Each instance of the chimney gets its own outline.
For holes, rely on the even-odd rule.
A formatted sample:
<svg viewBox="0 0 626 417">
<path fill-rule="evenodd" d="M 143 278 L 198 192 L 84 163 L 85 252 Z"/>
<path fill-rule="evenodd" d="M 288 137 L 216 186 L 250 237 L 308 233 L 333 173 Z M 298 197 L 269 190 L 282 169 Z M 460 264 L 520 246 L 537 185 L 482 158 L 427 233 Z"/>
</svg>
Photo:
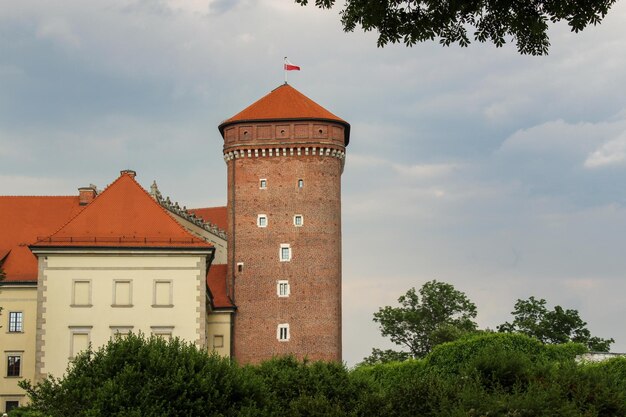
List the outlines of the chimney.
<svg viewBox="0 0 626 417">
<path fill-rule="evenodd" d="M 95 186 L 91 185 L 88 187 L 81 187 L 78 189 L 79 193 L 79 204 L 82 206 L 86 205 L 92 202 L 93 200 L 97 195 L 97 191 Z"/>
<path fill-rule="evenodd" d="M 133 170 L 128 169 L 120 171 L 120 175 L 128 175 L 132 178 L 135 178 L 136 174 L 137 173 Z"/>
</svg>

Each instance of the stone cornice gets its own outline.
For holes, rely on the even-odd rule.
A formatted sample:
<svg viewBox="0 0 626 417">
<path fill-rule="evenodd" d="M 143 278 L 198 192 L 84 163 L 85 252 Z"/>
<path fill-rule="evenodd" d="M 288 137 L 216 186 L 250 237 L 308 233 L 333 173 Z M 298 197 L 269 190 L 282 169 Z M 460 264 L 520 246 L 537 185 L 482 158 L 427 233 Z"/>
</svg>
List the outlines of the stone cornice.
<svg viewBox="0 0 626 417">
<path fill-rule="evenodd" d="M 310 156 L 327 156 L 339 159 L 343 162 L 346 155 L 345 148 L 331 145 L 327 146 L 323 145 L 318 146 L 279 145 L 275 146 L 242 146 L 235 149 L 230 148 L 224 151 L 224 160 L 227 162 L 233 159 L 244 158 L 275 157 Z"/>
</svg>

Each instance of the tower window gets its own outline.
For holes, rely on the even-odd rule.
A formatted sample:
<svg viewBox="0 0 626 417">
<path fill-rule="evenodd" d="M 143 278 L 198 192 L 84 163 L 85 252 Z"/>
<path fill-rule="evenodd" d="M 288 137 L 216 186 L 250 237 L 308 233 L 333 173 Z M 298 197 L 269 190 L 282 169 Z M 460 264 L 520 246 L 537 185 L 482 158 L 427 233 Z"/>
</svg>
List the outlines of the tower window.
<svg viewBox="0 0 626 417">
<path fill-rule="evenodd" d="M 289 324 L 284 323 L 286 324 L 279 324 L 277 328 L 277 339 L 280 341 L 287 341 L 290 339 Z"/>
<path fill-rule="evenodd" d="M 280 297 L 289 297 L 290 293 L 290 289 L 289 282 L 286 280 L 280 280 L 278 281 L 277 282 L 277 295 Z"/>
<path fill-rule="evenodd" d="M 281 244 L 279 255 L 281 263 L 282 262 L 290 261 L 292 256 L 291 249 L 289 244 Z"/>
<path fill-rule="evenodd" d="M 260 227 L 267 227 L 268 221 L 267 215 L 263 214 L 259 214 L 257 218 L 257 226 Z"/>
<path fill-rule="evenodd" d="M 237 271 L 240 273 L 244 272 L 243 271 L 244 263 L 242 262 L 238 262 L 237 265 Z"/>
<path fill-rule="evenodd" d="M 295 215 L 294 218 L 294 224 L 296 227 L 300 227 L 303 226 L 303 216 L 301 215 Z"/>
<path fill-rule="evenodd" d="M 259 186 L 260 189 L 266 189 L 267 187 L 267 180 L 265 179 L 260 179 Z"/>
<path fill-rule="evenodd" d="M 298 188 L 303 188 L 304 184 L 304 183 L 303 179 L 298 179 Z"/>
</svg>

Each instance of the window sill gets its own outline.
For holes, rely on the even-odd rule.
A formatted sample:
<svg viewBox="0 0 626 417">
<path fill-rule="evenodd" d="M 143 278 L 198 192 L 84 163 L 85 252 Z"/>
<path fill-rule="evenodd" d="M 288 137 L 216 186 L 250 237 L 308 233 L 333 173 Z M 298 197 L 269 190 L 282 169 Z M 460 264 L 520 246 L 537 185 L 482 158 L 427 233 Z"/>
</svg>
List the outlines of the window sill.
<svg viewBox="0 0 626 417">
<path fill-rule="evenodd" d="M 88 304 L 82 305 L 71 304 L 70 307 L 75 308 L 90 308 L 94 306 L 92 304 Z"/>
<path fill-rule="evenodd" d="M 131 304 L 127 304 L 123 305 L 119 304 L 111 304 L 111 307 L 116 308 L 131 308 L 135 305 Z"/>
<path fill-rule="evenodd" d="M 7 331 L 6 334 L 24 334 L 24 331 Z"/>
<path fill-rule="evenodd" d="M 175 306 L 172 304 L 166 305 L 162 305 L 152 304 L 151 307 L 156 308 L 172 308 Z"/>
<path fill-rule="evenodd" d="M 6 376 L 3 378 L 8 379 L 20 379 L 24 377 L 22 376 Z"/>
</svg>

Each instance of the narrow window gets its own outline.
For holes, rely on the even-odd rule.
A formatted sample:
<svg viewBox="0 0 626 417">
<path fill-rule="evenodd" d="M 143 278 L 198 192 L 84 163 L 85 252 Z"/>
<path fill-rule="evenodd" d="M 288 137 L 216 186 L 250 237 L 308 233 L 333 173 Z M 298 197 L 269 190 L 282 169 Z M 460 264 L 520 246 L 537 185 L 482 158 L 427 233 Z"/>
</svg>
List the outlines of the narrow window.
<svg viewBox="0 0 626 417">
<path fill-rule="evenodd" d="M 289 324 L 279 324 L 277 330 L 277 339 L 280 341 L 288 341 L 290 337 L 289 326 Z"/>
<path fill-rule="evenodd" d="M 301 188 L 299 189 L 303 188 L 304 183 L 303 179 L 298 179 L 298 188 Z"/>
<path fill-rule="evenodd" d="M 260 183 L 259 188 L 262 189 L 266 189 L 267 187 L 267 180 L 265 179 L 260 179 Z"/>
<path fill-rule="evenodd" d="M 257 226 L 262 228 L 267 227 L 268 221 L 267 215 L 263 214 L 259 214 L 257 218 Z"/>
<path fill-rule="evenodd" d="M 286 262 L 291 260 L 291 249 L 289 244 L 281 244 L 279 255 L 281 263 L 282 262 Z"/>
<path fill-rule="evenodd" d="M 154 280 L 153 297 L 153 307 L 173 307 L 172 281 L 171 280 Z"/>
<path fill-rule="evenodd" d="M 239 262 L 238 264 L 237 262 L 237 271 L 240 273 L 244 272 L 243 271 L 244 264 L 243 262 Z"/>
<path fill-rule="evenodd" d="M 118 306 L 123 306 L 127 307 L 132 306 L 132 286 L 130 280 L 114 280 L 113 287 L 113 306 L 120 307 Z"/>
<path fill-rule="evenodd" d="M 17 377 L 21 376 L 21 359 L 22 359 L 21 355 L 13 354 L 9 354 L 7 357 L 7 377 Z"/>
<path fill-rule="evenodd" d="M 74 280 L 73 283 L 72 306 L 76 306 L 91 307 L 91 281 L 85 280 Z"/>
<path fill-rule="evenodd" d="M 90 328 L 70 328 L 70 337 L 71 335 L 70 344 L 70 358 L 72 358 L 82 351 L 89 349 L 90 339 Z"/>
<path fill-rule="evenodd" d="M 151 326 L 153 336 L 161 338 L 165 340 L 169 340 L 172 338 L 173 330 L 173 326 Z"/>
<path fill-rule="evenodd" d="M 111 332 L 111 337 L 112 339 L 117 338 L 124 338 L 126 337 L 132 332 L 133 326 L 110 326 Z"/>
<path fill-rule="evenodd" d="M 303 216 L 301 215 L 295 215 L 294 218 L 294 224 L 296 227 L 300 227 L 303 226 Z"/>
<path fill-rule="evenodd" d="M 213 348 L 220 348 L 224 347 L 224 336 L 222 335 L 214 335 L 213 338 Z"/>
<path fill-rule="evenodd" d="M 14 409 L 19 407 L 19 400 L 8 400 L 6 401 L 5 402 L 5 413 L 9 413 Z"/>
<path fill-rule="evenodd" d="M 9 312 L 9 332 L 22 332 L 23 330 L 23 313 L 21 312 Z"/>
<path fill-rule="evenodd" d="M 289 282 L 286 280 L 280 280 L 278 281 L 277 282 L 277 295 L 280 297 L 289 297 L 290 293 L 290 289 Z"/>
</svg>

